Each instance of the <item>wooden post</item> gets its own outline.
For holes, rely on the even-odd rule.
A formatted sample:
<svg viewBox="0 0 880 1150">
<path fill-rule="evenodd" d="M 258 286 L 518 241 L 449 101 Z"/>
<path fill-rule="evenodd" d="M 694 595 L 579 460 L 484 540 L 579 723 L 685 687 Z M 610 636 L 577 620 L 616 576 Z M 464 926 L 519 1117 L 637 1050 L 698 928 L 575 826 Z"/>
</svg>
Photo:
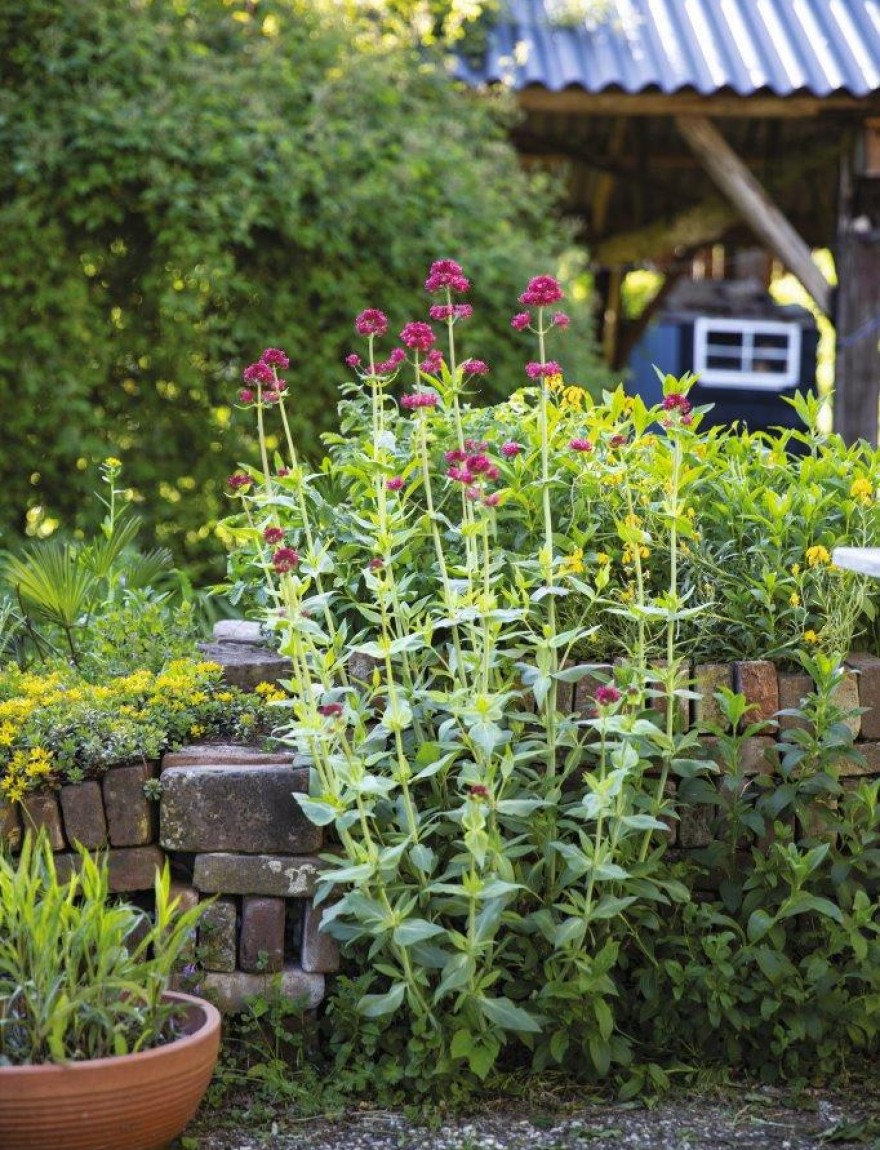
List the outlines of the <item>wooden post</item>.
<svg viewBox="0 0 880 1150">
<path fill-rule="evenodd" d="M 730 147 L 724 138 L 709 120 L 703 117 L 677 117 L 676 122 L 677 129 L 700 160 L 708 173 L 752 230 L 798 279 L 817 305 L 827 316 L 831 313 L 832 288 L 812 258 L 810 249 L 748 168 Z"/>
<path fill-rule="evenodd" d="M 836 255 L 838 283 L 836 326 L 837 335 L 835 374 L 834 428 L 848 444 L 862 438 L 876 446 L 878 438 L 878 404 L 880 400 L 880 228 L 877 221 L 866 217 L 853 218 L 852 203 L 853 197 L 852 176 L 848 159 L 844 158 L 841 163 L 840 206 Z"/>
</svg>

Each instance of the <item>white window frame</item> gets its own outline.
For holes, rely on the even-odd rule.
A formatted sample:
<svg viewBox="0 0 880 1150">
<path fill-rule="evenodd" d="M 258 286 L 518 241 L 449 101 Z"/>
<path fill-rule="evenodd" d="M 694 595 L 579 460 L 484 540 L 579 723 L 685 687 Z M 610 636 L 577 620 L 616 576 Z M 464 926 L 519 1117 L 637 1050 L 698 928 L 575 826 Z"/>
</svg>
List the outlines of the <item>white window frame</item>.
<svg viewBox="0 0 880 1150">
<path fill-rule="evenodd" d="M 800 383 L 801 329 L 798 324 L 775 321 L 704 316 L 696 319 L 694 325 L 694 371 L 700 384 L 709 387 L 777 391 Z M 706 366 L 710 353 L 717 357 L 718 351 L 710 346 L 712 333 L 732 331 L 743 335 L 742 348 L 731 353 L 731 360 L 738 359 L 737 366 L 727 369 Z M 759 349 L 755 357 L 754 338 L 758 334 L 785 335 L 788 341 L 786 349 Z M 753 358 L 771 358 L 785 363 L 785 372 L 769 372 L 752 369 Z"/>
</svg>

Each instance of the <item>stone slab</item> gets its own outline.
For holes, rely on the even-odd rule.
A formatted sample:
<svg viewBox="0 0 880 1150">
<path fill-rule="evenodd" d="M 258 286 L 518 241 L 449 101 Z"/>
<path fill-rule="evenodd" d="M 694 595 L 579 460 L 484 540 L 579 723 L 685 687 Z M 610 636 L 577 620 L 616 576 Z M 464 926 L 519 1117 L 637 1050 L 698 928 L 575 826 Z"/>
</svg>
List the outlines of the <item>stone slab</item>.
<svg viewBox="0 0 880 1150">
<path fill-rule="evenodd" d="M 745 723 L 753 723 L 761 721 L 772 721 L 779 708 L 779 695 L 776 666 L 771 662 L 764 660 L 752 660 L 734 663 L 734 689 L 744 695 L 750 707 L 745 716 Z"/>
<path fill-rule="evenodd" d="M 133 765 L 111 768 L 103 778 L 103 795 L 111 847 L 133 847 L 146 845 L 156 839 L 157 804 L 147 798 L 143 789 L 145 783 L 155 775 L 155 765 L 147 761 Z"/>
<path fill-rule="evenodd" d="M 107 824 L 102 796 L 101 784 L 94 780 L 87 780 L 80 783 L 63 786 L 60 790 L 59 797 L 63 818 L 66 837 L 72 845 L 78 844 L 88 849 L 96 849 L 107 845 Z"/>
<path fill-rule="evenodd" d="M 864 739 L 880 739 L 880 658 L 866 653 L 853 653 L 847 660 L 847 664 L 858 672 L 859 701 L 861 706 L 866 709 L 861 718 L 861 734 Z"/>
<path fill-rule="evenodd" d="M 338 970 L 340 965 L 340 957 L 338 945 L 335 939 L 320 930 L 320 925 L 322 916 L 321 907 L 316 908 L 310 899 L 306 904 L 303 916 L 300 965 L 304 971 L 318 973 L 332 973 Z"/>
<path fill-rule="evenodd" d="M 16 854 L 20 849 L 23 836 L 18 805 L 14 803 L 6 803 L 0 799 L 0 849 L 6 848 Z"/>
<path fill-rule="evenodd" d="M 855 748 L 862 757 L 861 761 L 855 761 L 844 758 L 839 759 L 836 763 L 840 778 L 875 777 L 880 777 L 880 743 L 873 741 L 857 743 Z"/>
<path fill-rule="evenodd" d="M 294 792 L 306 793 L 309 781 L 309 770 L 282 765 L 214 765 L 174 767 L 163 770 L 160 810 L 160 842 L 169 850 L 205 853 L 233 851 L 248 854 L 311 854 L 321 848 L 322 831 L 307 819 L 293 796 Z"/>
<path fill-rule="evenodd" d="M 788 672 L 780 671 L 777 676 L 779 695 L 779 710 L 800 710 L 802 700 L 813 692 L 814 686 L 813 681 L 810 676 L 802 672 L 794 671 Z M 780 731 L 796 729 L 811 730 L 811 724 L 804 719 L 794 716 L 787 716 L 783 715 L 778 718 Z"/>
<path fill-rule="evenodd" d="M 240 620 L 220 620 L 213 626 L 213 638 L 215 642 L 220 643 L 228 642 L 258 646 L 266 646 L 266 640 L 260 622 Z"/>
<path fill-rule="evenodd" d="M 316 880 L 322 869 L 321 860 L 315 857 L 299 857 L 264 855 L 240 855 L 225 853 L 197 854 L 194 865 L 193 884 L 200 892 L 251 895 L 261 895 L 283 898 L 310 898 L 315 892 Z"/>
<path fill-rule="evenodd" d="M 291 676 L 292 666 L 290 660 L 266 648 L 256 647 L 247 643 L 222 642 L 218 643 L 199 644 L 199 648 L 205 659 L 220 665 L 223 670 L 223 679 L 230 685 L 245 691 L 253 691 L 261 682 L 276 683 Z"/>
<path fill-rule="evenodd" d="M 32 793 L 24 796 L 21 805 L 21 820 L 23 828 L 37 830 L 45 827 L 53 852 L 63 851 L 67 845 L 63 830 L 63 823 L 60 806 L 55 794 Z"/>
<path fill-rule="evenodd" d="M 209 905 L 204 911 L 200 920 L 198 932 L 198 961 L 205 970 L 230 973 L 237 969 L 238 911 L 236 900 L 229 898 L 220 898 Z"/>
<path fill-rule="evenodd" d="M 843 721 L 851 730 L 854 739 L 858 737 L 862 726 L 862 716 L 858 711 L 860 700 L 857 674 L 852 670 L 846 670 L 833 693 L 832 700 L 834 704 L 842 709 L 847 714 Z"/>
<path fill-rule="evenodd" d="M 241 970 L 252 973 L 275 973 L 281 971 L 284 960 L 285 912 L 285 899 L 276 897 L 252 896 L 243 898 L 240 936 L 239 941 L 239 965 Z"/>
<path fill-rule="evenodd" d="M 201 981 L 201 991 L 214 1002 L 223 1013 L 236 1013 L 246 1009 L 253 998 L 271 993 L 276 989 L 283 997 L 295 1001 L 305 1010 L 313 1010 L 322 1003 L 325 993 L 325 978 L 323 974 L 305 972 L 298 966 L 288 965 L 278 974 L 256 974 L 239 971 L 231 973 L 206 972 Z"/>
<path fill-rule="evenodd" d="M 729 664 L 711 663 L 698 664 L 694 669 L 693 690 L 701 696 L 693 701 L 693 721 L 698 728 L 705 729 L 709 726 L 717 726 L 724 729 L 728 726 L 720 706 L 714 695 L 721 687 L 732 688 L 732 670 Z"/>
<path fill-rule="evenodd" d="M 93 852 L 94 857 L 107 856 L 109 861 L 109 886 L 112 893 L 124 893 L 138 891 L 152 891 L 157 870 L 161 870 L 165 861 L 164 853 L 155 845 L 141 847 L 114 849 L 104 852 Z M 80 854 L 70 852 L 57 855 L 55 861 L 60 882 L 67 881 L 73 873 L 79 869 Z"/>
<path fill-rule="evenodd" d="M 284 765 L 291 766 L 296 765 L 297 756 L 291 751 L 283 752 L 267 752 L 255 747 L 224 743 L 222 744 L 201 744 L 185 747 L 178 751 L 166 753 L 161 762 L 162 771 L 172 767 L 193 766 L 213 766 L 234 765 L 243 766 Z"/>
</svg>

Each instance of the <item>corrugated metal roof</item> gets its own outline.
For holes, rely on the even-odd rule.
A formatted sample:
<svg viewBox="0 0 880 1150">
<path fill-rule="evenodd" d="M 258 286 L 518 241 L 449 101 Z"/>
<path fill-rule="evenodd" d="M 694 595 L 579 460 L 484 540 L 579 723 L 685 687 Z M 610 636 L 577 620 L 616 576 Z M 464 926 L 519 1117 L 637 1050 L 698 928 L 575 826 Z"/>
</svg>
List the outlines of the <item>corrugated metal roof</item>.
<svg viewBox="0 0 880 1150">
<path fill-rule="evenodd" d="M 572 16 L 578 0 L 508 0 L 508 6 L 489 35 L 487 53 L 482 66 L 461 62 L 459 75 L 471 84 L 507 82 L 517 91 L 534 84 L 553 91 L 577 87 L 593 94 L 613 90 L 635 93 L 651 89 L 672 93 L 690 89 L 706 96 L 723 90 L 745 96 L 759 93 L 863 96 L 880 89 L 880 0 L 613 0 L 609 16 L 592 22 Z"/>
</svg>

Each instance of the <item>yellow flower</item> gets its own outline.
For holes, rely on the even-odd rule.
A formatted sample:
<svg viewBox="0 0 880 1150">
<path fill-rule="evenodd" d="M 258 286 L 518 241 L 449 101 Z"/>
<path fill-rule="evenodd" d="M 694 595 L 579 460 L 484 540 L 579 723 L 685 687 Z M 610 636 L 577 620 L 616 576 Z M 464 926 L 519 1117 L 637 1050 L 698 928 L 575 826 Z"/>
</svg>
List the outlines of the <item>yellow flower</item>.
<svg viewBox="0 0 880 1150">
<path fill-rule="evenodd" d="M 571 554 L 563 558 L 560 565 L 560 574 L 579 574 L 584 571 L 583 552 L 582 548 L 576 548 Z"/>
<path fill-rule="evenodd" d="M 282 700 L 286 697 L 285 692 L 279 688 L 276 684 L 267 682 L 260 682 L 255 689 L 255 693 L 262 697 L 267 702 Z"/>
<path fill-rule="evenodd" d="M 791 566 L 791 572 L 792 576 L 797 577 L 799 574 L 801 569 L 799 564 L 796 563 Z"/>
<path fill-rule="evenodd" d="M 596 555 L 596 562 L 601 566 L 608 565 L 611 561 L 611 556 L 604 552 L 598 552 Z"/>
<path fill-rule="evenodd" d="M 801 603 L 801 599 L 799 595 L 794 591 L 789 598 L 789 602 L 792 607 L 799 607 Z"/>
<path fill-rule="evenodd" d="M 635 596 L 635 590 L 630 584 L 626 587 L 618 592 L 620 601 L 625 603 L 633 600 Z"/>
<path fill-rule="evenodd" d="M 806 559 L 808 564 L 811 568 L 815 568 L 821 565 L 829 565 L 831 561 L 831 556 L 827 549 L 821 545 L 815 545 L 807 549 L 806 554 Z"/>
<path fill-rule="evenodd" d="M 548 389 L 555 392 L 563 389 L 564 385 L 564 381 L 561 374 L 552 375 L 546 376 L 546 385 Z"/>
<path fill-rule="evenodd" d="M 561 407 L 571 407 L 576 409 L 580 409 L 584 407 L 589 397 L 587 392 L 582 388 L 575 386 L 568 386 L 563 389 Z"/>
<path fill-rule="evenodd" d="M 205 734 L 205 728 L 200 724 L 195 723 L 189 729 L 189 735 L 193 738 L 199 738 Z"/>
<path fill-rule="evenodd" d="M 873 499 L 873 488 L 871 482 L 866 478 L 862 477 L 854 480 L 849 491 L 850 496 L 864 504 L 869 504 Z"/>
<path fill-rule="evenodd" d="M 820 640 L 817 634 L 814 630 L 810 629 L 804 632 L 804 641 L 810 644 L 816 644 Z"/>
</svg>

